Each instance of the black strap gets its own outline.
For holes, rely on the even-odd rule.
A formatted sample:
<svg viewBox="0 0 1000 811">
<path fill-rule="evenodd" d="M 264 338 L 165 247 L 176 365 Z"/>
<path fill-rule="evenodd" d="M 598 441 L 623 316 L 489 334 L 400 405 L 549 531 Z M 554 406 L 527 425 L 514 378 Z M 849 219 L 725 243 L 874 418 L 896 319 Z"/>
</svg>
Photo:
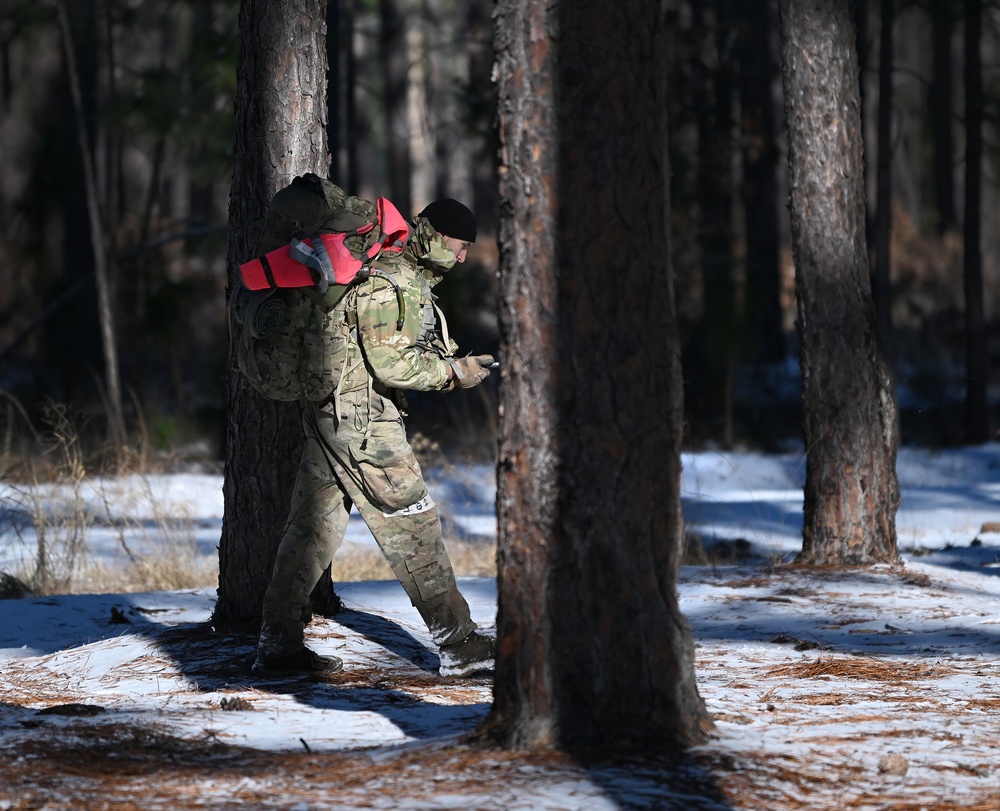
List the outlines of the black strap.
<svg viewBox="0 0 1000 811">
<path fill-rule="evenodd" d="M 274 275 L 266 255 L 259 256 L 260 263 L 269 287 L 274 288 L 278 286 L 275 281 Z"/>
</svg>

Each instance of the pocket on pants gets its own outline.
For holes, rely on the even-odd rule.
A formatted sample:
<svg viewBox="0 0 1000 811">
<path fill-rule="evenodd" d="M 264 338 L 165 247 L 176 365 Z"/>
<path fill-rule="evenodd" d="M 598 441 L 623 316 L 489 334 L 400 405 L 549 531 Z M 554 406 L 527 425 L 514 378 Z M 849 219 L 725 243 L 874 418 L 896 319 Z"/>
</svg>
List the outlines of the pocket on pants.
<svg viewBox="0 0 1000 811">
<path fill-rule="evenodd" d="M 349 447 L 350 456 L 362 492 L 371 503 L 386 512 L 395 512 L 414 505 L 427 495 L 427 489 L 422 477 L 419 465 L 400 428 L 393 423 L 372 423 L 370 435 L 364 443 Z"/>
<path fill-rule="evenodd" d="M 426 549 L 420 549 L 416 554 L 405 559 L 405 566 L 413 578 L 421 598 L 426 602 L 448 591 L 450 582 L 449 573 L 433 551 Z"/>
</svg>

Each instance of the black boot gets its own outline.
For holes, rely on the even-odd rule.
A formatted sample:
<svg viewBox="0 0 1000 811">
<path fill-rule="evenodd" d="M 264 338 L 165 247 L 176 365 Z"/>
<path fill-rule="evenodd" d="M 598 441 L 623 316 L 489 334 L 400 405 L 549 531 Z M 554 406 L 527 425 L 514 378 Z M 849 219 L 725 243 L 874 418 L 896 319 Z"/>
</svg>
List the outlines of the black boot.
<svg viewBox="0 0 1000 811">
<path fill-rule="evenodd" d="M 447 677 L 462 677 L 492 671 L 494 667 L 495 649 L 495 638 L 474 632 L 461 642 L 451 645 L 443 646 L 440 650 L 440 660 L 439 675 Z"/>
<path fill-rule="evenodd" d="M 292 654 L 281 656 L 266 656 L 262 654 L 258 654 L 251 671 L 258 676 L 306 675 L 323 675 L 336 673 L 342 670 L 343 663 L 341 659 L 335 656 L 322 656 L 305 647 Z"/>
</svg>

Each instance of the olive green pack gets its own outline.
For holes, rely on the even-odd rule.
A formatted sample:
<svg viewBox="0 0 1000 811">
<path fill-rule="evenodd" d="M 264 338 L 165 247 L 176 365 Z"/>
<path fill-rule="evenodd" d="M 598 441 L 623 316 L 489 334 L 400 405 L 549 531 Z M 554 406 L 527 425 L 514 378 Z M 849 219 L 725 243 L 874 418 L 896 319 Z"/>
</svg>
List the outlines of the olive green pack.
<svg viewBox="0 0 1000 811">
<path fill-rule="evenodd" d="M 402 299 L 394 278 L 368 265 L 349 284 L 323 284 L 307 287 L 272 287 L 252 291 L 241 281 L 231 296 L 230 303 L 238 367 L 252 387 L 267 398 L 282 401 L 307 400 L 321 402 L 332 400 L 343 373 L 350 337 L 348 305 L 354 297 L 347 295 L 355 283 L 373 273 L 387 277 L 396 289 L 398 302 Z M 379 219 L 375 204 L 349 195 L 330 181 L 308 173 L 277 192 L 271 202 L 256 252 L 261 255 L 292 242 L 325 233 L 350 233 L 343 242 L 356 257 L 372 257 L 373 247 L 383 235 L 377 226 L 363 233 L 355 233 Z"/>
</svg>

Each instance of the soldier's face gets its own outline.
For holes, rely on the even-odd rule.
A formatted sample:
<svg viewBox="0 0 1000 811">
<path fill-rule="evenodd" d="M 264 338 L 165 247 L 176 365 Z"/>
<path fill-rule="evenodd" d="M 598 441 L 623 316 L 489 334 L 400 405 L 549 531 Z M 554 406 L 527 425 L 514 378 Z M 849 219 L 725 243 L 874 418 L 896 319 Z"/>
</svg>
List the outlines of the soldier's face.
<svg viewBox="0 0 1000 811">
<path fill-rule="evenodd" d="M 441 237 L 446 246 L 455 254 L 457 263 L 463 263 L 467 255 L 467 251 L 471 243 L 469 242 L 446 236 L 442 234 Z"/>
</svg>

